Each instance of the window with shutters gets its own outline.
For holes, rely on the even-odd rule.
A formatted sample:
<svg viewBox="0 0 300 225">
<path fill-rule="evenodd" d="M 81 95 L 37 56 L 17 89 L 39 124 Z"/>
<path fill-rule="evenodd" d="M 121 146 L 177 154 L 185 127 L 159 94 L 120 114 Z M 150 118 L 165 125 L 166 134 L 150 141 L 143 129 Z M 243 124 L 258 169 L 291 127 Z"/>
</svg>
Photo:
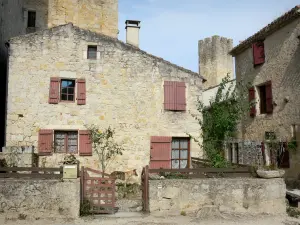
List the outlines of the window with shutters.
<svg viewBox="0 0 300 225">
<path fill-rule="evenodd" d="M 270 80 L 269 82 L 268 82 L 257 87 L 258 93 L 259 91 L 259 100 L 260 104 L 259 105 L 260 110 L 260 114 L 271 114 L 273 111 L 273 105 L 272 92 L 272 88 Z"/>
<path fill-rule="evenodd" d="M 189 154 L 189 140 L 184 138 L 185 139 L 179 138 L 173 138 L 172 141 L 172 145 L 171 164 L 171 168 L 174 169 L 181 169 L 188 168 Z"/>
<path fill-rule="evenodd" d="M 28 11 L 28 17 L 27 26 L 28 28 L 32 28 L 36 27 L 36 12 L 34 11 Z"/>
<path fill-rule="evenodd" d="M 60 100 L 63 101 L 67 101 L 74 102 L 75 100 L 75 80 L 67 80 L 63 79 L 62 81 L 61 79 L 61 87 Z"/>
<path fill-rule="evenodd" d="M 185 82 L 169 81 L 165 81 L 164 84 L 164 108 L 165 110 L 176 111 L 185 111 L 186 109 L 186 87 Z"/>
<path fill-rule="evenodd" d="M 253 62 L 254 66 L 260 65 L 264 63 L 265 61 L 265 53 L 264 42 L 262 41 L 258 42 L 257 42 L 253 44 L 252 43 L 253 57 Z"/>
<path fill-rule="evenodd" d="M 91 45 L 88 46 L 87 57 L 89 59 L 97 59 L 97 46 Z"/>
<path fill-rule="evenodd" d="M 54 134 L 54 149 L 55 153 L 72 153 L 74 154 L 78 152 L 78 132 L 76 131 L 55 131 Z"/>
</svg>

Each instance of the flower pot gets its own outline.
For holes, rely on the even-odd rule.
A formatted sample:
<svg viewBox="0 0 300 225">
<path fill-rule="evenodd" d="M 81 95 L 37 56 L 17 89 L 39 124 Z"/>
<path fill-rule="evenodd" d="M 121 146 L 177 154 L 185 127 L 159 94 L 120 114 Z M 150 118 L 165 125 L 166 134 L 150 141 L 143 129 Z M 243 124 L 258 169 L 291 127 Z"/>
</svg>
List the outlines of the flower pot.
<svg viewBox="0 0 300 225">
<path fill-rule="evenodd" d="M 256 171 L 257 175 L 262 178 L 268 179 L 275 178 L 279 178 L 284 176 L 285 172 L 284 170 L 260 170 L 260 169 Z"/>
<path fill-rule="evenodd" d="M 78 175 L 78 165 L 76 164 L 72 165 L 63 165 L 63 179 L 77 179 Z"/>
</svg>

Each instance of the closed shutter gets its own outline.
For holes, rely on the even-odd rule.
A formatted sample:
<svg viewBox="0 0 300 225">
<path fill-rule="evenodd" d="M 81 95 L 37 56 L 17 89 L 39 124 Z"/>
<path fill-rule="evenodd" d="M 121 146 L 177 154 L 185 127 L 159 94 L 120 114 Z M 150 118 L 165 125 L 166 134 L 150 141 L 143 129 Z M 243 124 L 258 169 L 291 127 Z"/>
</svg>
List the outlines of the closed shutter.
<svg viewBox="0 0 300 225">
<path fill-rule="evenodd" d="M 42 128 L 39 132 L 38 143 L 38 150 L 40 155 L 51 155 L 53 151 L 53 130 L 44 129 L 43 131 Z"/>
<path fill-rule="evenodd" d="M 269 115 L 270 114 L 273 112 L 273 103 L 272 90 L 272 86 L 271 81 L 267 83 L 266 86 L 266 111 Z"/>
<path fill-rule="evenodd" d="M 57 104 L 59 101 L 59 85 L 60 79 L 55 77 L 55 79 L 53 76 L 51 79 L 50 77 L 50 82 L 49 99 L 49 103 L 52 104 Z"/>
<path fill-rule="evenodd" d="M 186 109 L 186 87 L 185 82 L 176 82 L 176 110 L 181 111 L 185 111 Z"/>
<path fill-rule="evenodd" d="M 255 88 L 253 87 L 249 89 L 249 103 L 251 104 L 250 111 L 250 115 L 251 117 L 255 117 L 256 115 L 256 107 L 254 103 L 253 102 L 255 99 Z"/>
<path fill-rule="evenodd" d="M 171 81 L 165 81 L 164 84 L 164 109 L 167 110 L 176 110 L 175 97 L 176 99 L 176 86 L 175 82 Z"/>
<path fill-rule="evenodd" d="M 153 136 L 152 138 L 151 136 L 150 153 L 150 169 L 155 169 L 164 168 L 168 169 L 171 168 L 171 147 L 172 137 L 157 136 Z"/>
<path fill-rule="evenodd" d="M 77 104 L 80 105 L 85 105 L 86 103 L 86 83 L 85 79 L 78 79 L 77 82 Z"/>
<path fill-rule="evenodd" d="M 253 53 L 253 62 L 254 66 L 257 65 L 263 64 L 265 61 L 265 57 L 264 42 L 257 42 L 252 45 Z"/>
<path fill-rule="evenodd" d="M 79 131 L 79 152 L 80 156 L 92 156 L 92 143 L 90 139 L 90 132 L 85 130 L 81 130 L 83 131 Z"/>
</svg>

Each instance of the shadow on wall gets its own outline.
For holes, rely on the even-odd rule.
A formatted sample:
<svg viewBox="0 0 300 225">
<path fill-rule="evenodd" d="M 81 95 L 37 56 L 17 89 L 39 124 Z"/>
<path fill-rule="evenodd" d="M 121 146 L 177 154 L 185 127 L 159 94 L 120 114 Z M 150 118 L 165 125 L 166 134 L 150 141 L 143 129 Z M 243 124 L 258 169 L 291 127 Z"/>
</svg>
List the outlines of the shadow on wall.
<svg viewBox="0 0 300 225">
<path fill-rule="evenodd" d="M 1 148 L 2 149 L 1 147 L 4 146 L 5 138 L 5 125 L 6 99 L 6 76 L 6 63 L 2 62 L 3 63 L 0 63 L 0 152 L 2 151 Z"/>
</svg>

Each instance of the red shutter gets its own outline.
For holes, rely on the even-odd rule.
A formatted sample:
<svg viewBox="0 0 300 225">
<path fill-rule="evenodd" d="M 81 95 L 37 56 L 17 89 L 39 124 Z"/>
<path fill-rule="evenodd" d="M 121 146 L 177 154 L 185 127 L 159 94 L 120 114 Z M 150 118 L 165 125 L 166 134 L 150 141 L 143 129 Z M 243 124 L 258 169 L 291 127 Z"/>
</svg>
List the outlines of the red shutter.
<svg viewBox="0 0 300 225">
<path fill-rule="evenodd" d="M 272 89 L 272 85 L 270 80 L 266 85 L 266 111 L 269 115 L 270 114 L 273 112 L 273 104 Z"/>
<path fill-rule="evenodd" d="M 249 103 L 253 104 L 253 102 L 255 99 L 255 88 L 253 87 L 249 89 Z M 251 105 L 250 112 L 250 116 L 252 117 L 256 116 L 256 110 L 255 103 L 252 107 Z"/>
<path fill-rule="evenodd" d="M 176 99 L 176 86 L 175 82 L 171 81 L 165 81 L 164 84 L 164 109 L 167 110 L 176 110 L 175 97 Z"/>
<path fill-rule="evenodd" d="M 85 105 L 86 103 L 86 83 L 85 79 L 78 79 L 77 82 L 77 104 L 80 105 Z"/>
<path fill-rule="evenodd" d="M 39 154 L 42 155 L 51 155 L 53 151 L 53 130 L 42 130 L 42 128 L 39 132 L 38 142 L 38 146 Z"/>
<path fill-rule="evenodd" d="M 261 142 L 261 149 L 263 160 L 263 164 L 266 165 L 266 159 L 265 146 L 264 142 Z"/>
<path fill-rule="evenodd" d="M 265 57 L 264 42 L 257 42 L 252 45 L 253 53 L 253 61 L 254 65 L 259 65 L 264 63 L 265 61 Z"/>
<path fill-rule="evenodd" d="M 186 89 L 185 82 L 176 82 L 176 110 L 181 111 L 185 111 L 186 109 Z"/>
<path fill-rule="evenodd" d="M 150 169 L 169 168 L 171 168 L 171 147 L 172 137 L 154 136 L 152 137 L 151 138 L 150 159 Z"/>
<path fill-rule="evenodd" d="M 51 77 L 53 78 L 50 78 L 50 82 L 49 97 L 49 103 L 52 104 L 57 104 L 59 101 L 59 87 L 60 79 L 55 77 Z"/>
<path fill-rule="evenodd" d="M 284 149 L 283 153 L 282 151 L 279 157 L 278 167 L 281 168 L 290 168 L 289 156 L 289 152 L 287 148 L 287 144 L 285 141 L 283 144 Z"/>
<path fill-rule="evenodd" d="M 81 130 L 83 131 L 79 131 L 79 152 L 80 156 L 92 156 L 92 143 L 90 139 L 90 132 L 85 130 Z"/>
</svg>

